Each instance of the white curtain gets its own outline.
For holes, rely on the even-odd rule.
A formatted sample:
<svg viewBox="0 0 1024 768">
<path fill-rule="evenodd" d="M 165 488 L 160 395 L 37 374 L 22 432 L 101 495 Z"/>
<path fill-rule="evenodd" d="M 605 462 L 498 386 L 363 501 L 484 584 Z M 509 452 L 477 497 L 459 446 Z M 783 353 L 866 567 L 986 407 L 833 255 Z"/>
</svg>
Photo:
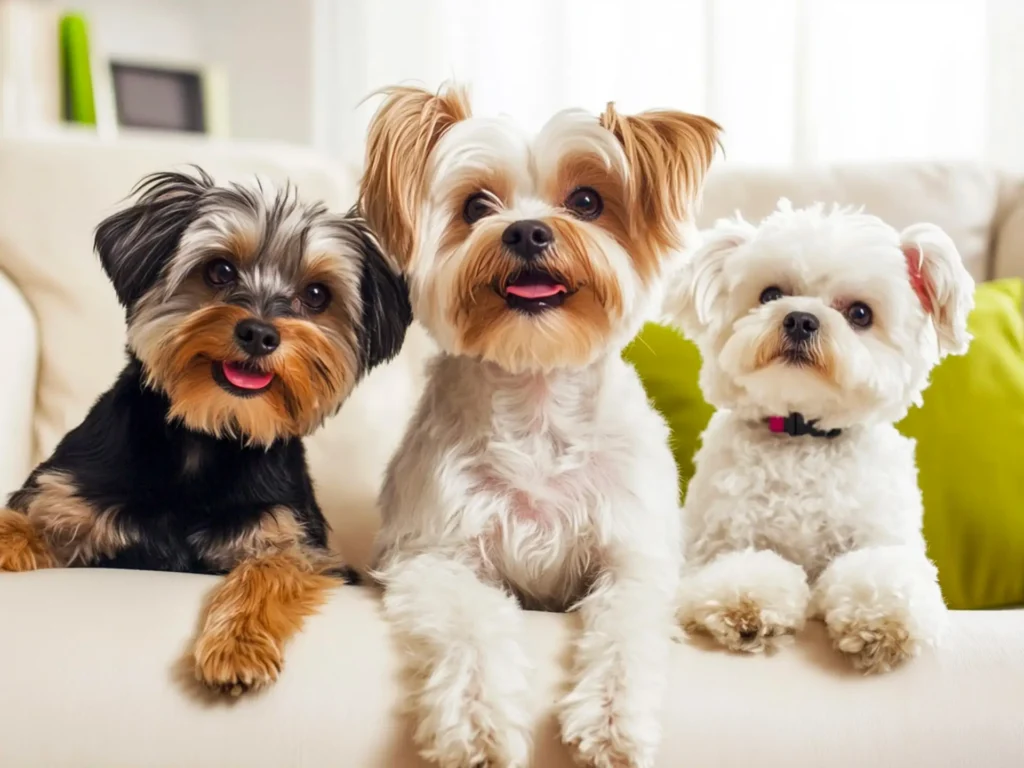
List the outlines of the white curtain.
<svg viewBox="0 0 1024 768">
<path fill-rule="evenodd" d="M 433 88 L 451 77 L 470 83 L 476 113 L 509 113 L 535 129 L 558 108 L 580 106 L 597 111 L 612 99 L 625 111 L 670 106 L 709 115 L 724 125 L 727 162 L 783 165 L 909 159 L 989 159 L 1001 134 L 1017 135 L 992 121 L 1009 108 L 993 109 L 1001 77 L 1007 90 L 1022 81 L 1000 70 L 992 83 L 993 68 L 1005 53 L 1021 49 L 1019 36 L 1011 40 L 998 24 L 1014 16 L 1024 29 L 1024 0 L 547 0 L 321 0 L 318 9 L 318 143 L 353 164 L 361 163 L 362 137 L 374 102 L 355 107 L 370 91 L 395 82 L 418 83 Z"/>
</svg>

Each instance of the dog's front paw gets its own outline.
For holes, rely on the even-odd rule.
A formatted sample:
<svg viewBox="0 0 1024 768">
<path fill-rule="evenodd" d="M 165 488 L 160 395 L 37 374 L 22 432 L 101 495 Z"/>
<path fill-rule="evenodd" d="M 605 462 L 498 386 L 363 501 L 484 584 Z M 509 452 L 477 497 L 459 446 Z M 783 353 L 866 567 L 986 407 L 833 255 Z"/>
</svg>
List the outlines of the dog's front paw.
<svg viewBox="0 0 1024 768">
<path fill-rule="evenodd" d="M 852 551 L 837 558 L 821 575 L 815 587 L 812 615 L 823 618 L 835 647 L 850 659 L 855 668 L 866 673 L 888 672 L 919 653 L 923 647 L 937 644 L 946 625 L 947 611 L 937 581 L 937 570 L 920 549 L 900 546 L 886 546 Z"/>
<path fill-rule="evenodd" d="M 21 572 L 54 567 L 55 562 L 49 548 L 25 515 L 11 510 L 0 510 L 0 572 Z"/>
<path fill-rule="evenodd" d="M 771 551 L 751 549 L 726 553 L 688 573 L 682 580 L 676 617 L 688 633 L 706 632 L 729 650 L 747 652 L 771 651 L 804 626 L 810 593 L 806 575 L 802 568 Z"/>
<path fill-rule="evenodd" d="M 529 764 L 530 738 L 525 717 L 506 702 L 485 702 L 466 689 L 458 692 L 452 691 L 443 696 L 444 701 L 435 700 L 421 716 L 414 737 L 422 757 L 443 768 L 524 768 Z"/>
<path fill-rule="evenodd" d="M 592 691 L 577 690 L 566 699 L 561 710 L 560 719 L 563 742 L 572 749 L 577 763 L 588 768 L 649 768 L 654 765 L 660 734 L 660 725 L 652 712 L 629 711 L 629 705 L 609 687 L 603 695 L 594 696 Z"/>
<path fill-rule="evenodd" d="M 751 597 L 743 596 L 729 602 L 687 606 L 679 617 L 684 629 L 690 634 L 707 632 L 726 648 L 732 651 L 754 653 L 774 650 L 804 625 L 803 613 L 766 610 Z"/>
<path fill-rule="evenodd" d="M 870 619 L 856 619 L 845 622 L 833 621 L 828 624 L 829 633 L 837 650 L 848 656 L 855 668 L 867 674 L 882 673 L 890 671 L 918 653 L 919 645 L 902 622 L 894 618 L 882 616 Z"/>
<path fill-rule="evenodd" d="M 226 631 L 214 634 L 204 634 L 197 640 L 194 651 L 195 673 L 197 680 L 210 689 L 236 696 L 251 690 L 257 690 L 274 682 L 280 674 L 283 662 L 282 649 L 269 635 L 242 631 L 235 633 Z"/>
</svg>

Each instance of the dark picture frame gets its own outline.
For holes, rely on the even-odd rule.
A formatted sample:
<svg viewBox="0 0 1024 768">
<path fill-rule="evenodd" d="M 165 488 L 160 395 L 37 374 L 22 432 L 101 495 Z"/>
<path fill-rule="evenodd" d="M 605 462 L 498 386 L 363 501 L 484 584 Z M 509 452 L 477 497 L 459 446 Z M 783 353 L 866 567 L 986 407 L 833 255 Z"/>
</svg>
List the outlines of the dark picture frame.
<svg viewBox="0 0 1024 768">
<path fill-rule="evenodd" d="M 194 133 L 209 133 L 207 91 L 202 70 L 158 66 L 112 61 L 110 71 L 117 123 L 122 127 Z"/>
</svg>

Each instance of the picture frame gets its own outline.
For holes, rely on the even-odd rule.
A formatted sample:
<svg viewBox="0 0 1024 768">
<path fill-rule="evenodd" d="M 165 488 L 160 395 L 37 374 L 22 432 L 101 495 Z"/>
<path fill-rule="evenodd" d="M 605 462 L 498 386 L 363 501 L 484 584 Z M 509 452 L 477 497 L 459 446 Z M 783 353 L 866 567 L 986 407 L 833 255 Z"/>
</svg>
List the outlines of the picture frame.
<svg viewBox="0 0 1024 768">
<path fill-rule="evenodd" d="M 108 60 L 106 70 L 111 116 L 118 130 L 139 130 L 197 134 L 225 138 L 228 134 L 226 78 L 218 67 L 191 63 L 113 58 Z"/>
</svg>

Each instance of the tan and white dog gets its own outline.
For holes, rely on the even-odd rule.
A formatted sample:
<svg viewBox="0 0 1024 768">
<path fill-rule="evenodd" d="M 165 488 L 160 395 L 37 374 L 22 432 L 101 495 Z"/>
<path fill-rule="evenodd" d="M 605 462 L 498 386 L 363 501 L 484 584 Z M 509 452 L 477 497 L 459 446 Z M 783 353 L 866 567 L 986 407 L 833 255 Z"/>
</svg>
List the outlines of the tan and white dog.
<svg viewBox="0 0 1024 768">
<path fill-rule="evenodd" d="M 559 706 L 563 740 L 590 766 L 651 766 L 655 757 L 681 554 L 677 477 L 665 422 L 650 406 L 635 371 L 619 357 L 624 346 L 662 304 L 664 276 L 691 228 L 691 211 L 716 150 L 719 127 L 705 118 L 669 110 L 622 116 L 610 105 L 601 117 L 581 111 L 561 111 L 531 138 L 508 119 L 473 118 L 464 93 L 453 87 L 436 94 L 416 89 L 392 88 L 371 124 L 360 206 L 384 245 L 408 274 L 414 313 L 443 350 L 430 367 L 427 388 L 384 482 L 376 567 L 385 588 L 385 612 L 409 655 L 415 739 L 423 756 L 441 766 L 524 766 L 530 758 L 529 664 L 520 643 L 522 608 L 580 611 L 583 627 L 575 649 L 572 689 Z"/>
</svg>

